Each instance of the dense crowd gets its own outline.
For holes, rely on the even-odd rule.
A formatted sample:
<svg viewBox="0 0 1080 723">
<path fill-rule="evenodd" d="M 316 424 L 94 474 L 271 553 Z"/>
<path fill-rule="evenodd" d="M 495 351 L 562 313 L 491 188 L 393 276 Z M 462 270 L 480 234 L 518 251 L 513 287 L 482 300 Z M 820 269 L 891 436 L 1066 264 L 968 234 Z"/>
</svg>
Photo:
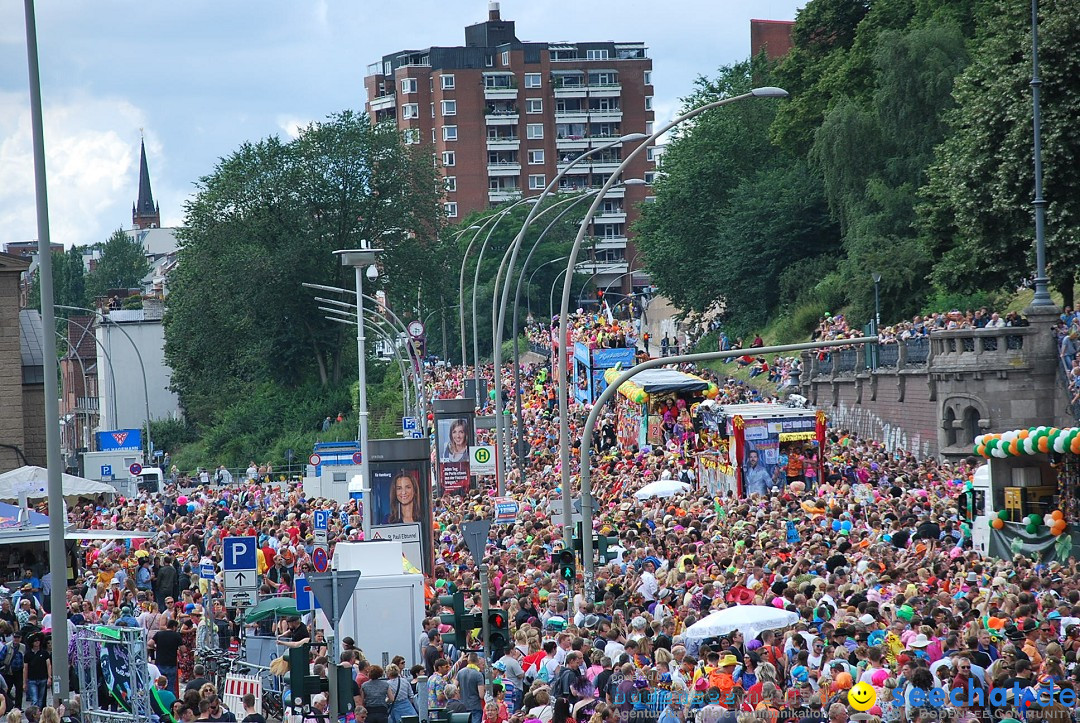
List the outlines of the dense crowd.
<svg viewBox="0 0 1080 723">
<path fill-rule="evenodd" d="M 1080 593 L 1075 562 L 1042 564 L 1020 556 L 1011 561 L 981 559 L 971 549 L 971 529 L 958 498 L 972 470 L 967 463 L 950 466 L 831 429 L 826 447 L 787 465 L 783 482 L 748 498 L 713 498 L 698 481 L 694 455 L 713 441 L 690 426 L 661 446 L 627 448 L 601 432 L 591 453 L 597 532 L 619 538 L 619 561 L 600 566 L 588 592 L 581 577 L 567 585 L 551 560 L 563 543 L 553 516 L 562 509 L 557 412 L 551 376 L 539 366 L 526 366 L 520 389 L 529 448 L 523 477 L 516 467 L 507 475 L 507 493 L 522 506 L 519 522 L 493 529 L 488 552 L 492 601 L 512 620 L 513 647 L 494 661 L 443 644 L 438 604 L 432 597 L 420 647 L 385 668 L 347 648 L 340 660 L 356 669 L 358 720 L 399 723 L 426 690 L 428 707 L 470 713 L 473 723 L 606 723 L 638 717 L 668 722 L 743 723 L 804 718 L 845 723 L 853 712 L 847 691 L 863 682 L 875 692 L 877 703 L 859 714 L 873 723 L 913 723 L 945 711 L 956 717 L 1070 718 L 1067 706 L 1026 711 L 1017 698 L 988 703 L 992 689 L 1075 688 L 1080 640 Z M 177 720 L 232 720 L 205 674 L 197 658 L 200 648 L 235 647 L 241 632 L 234 610 L 223 608 L 220 569 L 213 580 L 199 576 L 202 564 L 220 562 L 222 537 L 256 535 L 262 596 L 291 592 L 294 576 L 311 568 L 313 509 L 331 508 L 330 542 L 361 539 L 358 504 L 306 499 L 299 484 L 267 485 L 255 478 L 185 489 L 171 485 L 159 494 L 71 505 L 68 518 L 81 529 L 148 530 L 148 536 L 91 544 L 82 555 L 83 572 L 67 592 L 70 622 L 138 626 L 147 630 L 158 704 Z M 0 610 L 0 671 L 9 685 L 1 703 L 32 719 L 46 701 L 48 584 L 28 569 L 25 583 Z M 432 591 L 464 590 L 479 605 L 477 568 L 464 549 L 461 524 L 493 513 L 490 479 L 464 495 L 436 496 L 433 506 L 435 568 L 428 582 Z M 797 622 L 758 634 L 737 630 L 702 638 L 689 630 L 712 611 L 751 603 L 792 612 Z M 912 692 L 970 687 L 983 691 L 982 705 L 921 706 Z M 443 365 L 426 370 L 433 398 L 457 398 L 470 371 Z M 720 402 L 772 401 L 739 381 L 687 366 L 718 383 Z M 600 343 L 630 331 L 598 317 L 583 317 L 574 322 L 575 337 Z M 667 478 L 691 483 L 685 495 L 639 500 L 633 494 L 648 483 Z M 314 636 L 299 619 L 250 628 L 288 643 Z M 580 440 L 585 406 L 571 407 L 570 439 Z M 826 335 L 848 333 L 835 318 L 820 330 Z M 502 395 L 509 402 L 515 394 L 507 371 Z M 610 431 L 615 421 L 609 410 L 601 423 Z M 325 676 L 329 660 L 312 661 Z"/>
</svg>

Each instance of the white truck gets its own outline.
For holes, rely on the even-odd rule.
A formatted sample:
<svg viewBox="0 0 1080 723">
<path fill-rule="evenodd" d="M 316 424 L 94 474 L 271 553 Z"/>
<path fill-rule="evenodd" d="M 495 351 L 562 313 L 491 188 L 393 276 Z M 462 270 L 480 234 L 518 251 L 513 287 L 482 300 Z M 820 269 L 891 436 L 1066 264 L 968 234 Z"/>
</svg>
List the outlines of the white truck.
<svg viewBox="0 0 1080 723">
<path fill-rule="evenodd" d="M 108 450 L 103 451 L 83 453 L 83 476 L 89 479 L 100 481 L 113 486 L 118 494 L 128 497 L 135 497 L 140 490 L 159 492 L 164 486 L 164 472 L 158 467 L 143 467 L 143 453 L 138 450 Z M 138 475 L 131 475 L 132 466 L 137 464 L 141 469 Z"/>
</svg>

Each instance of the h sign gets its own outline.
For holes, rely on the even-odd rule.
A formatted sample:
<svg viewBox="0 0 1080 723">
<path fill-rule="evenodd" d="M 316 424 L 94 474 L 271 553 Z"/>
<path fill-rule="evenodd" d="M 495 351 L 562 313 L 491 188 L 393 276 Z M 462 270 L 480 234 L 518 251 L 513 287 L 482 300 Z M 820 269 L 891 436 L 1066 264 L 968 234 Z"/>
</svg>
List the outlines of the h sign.
<svg viewBox="0 0 1080 723">
<path fill-rule="evenodd" d="M 257 570 L 257 563 L 256 547 L 257 542 L 255 537 L 225 537 L 223 541 L 223 567 L 225 571 L 238 570 Z"/>
</svg>

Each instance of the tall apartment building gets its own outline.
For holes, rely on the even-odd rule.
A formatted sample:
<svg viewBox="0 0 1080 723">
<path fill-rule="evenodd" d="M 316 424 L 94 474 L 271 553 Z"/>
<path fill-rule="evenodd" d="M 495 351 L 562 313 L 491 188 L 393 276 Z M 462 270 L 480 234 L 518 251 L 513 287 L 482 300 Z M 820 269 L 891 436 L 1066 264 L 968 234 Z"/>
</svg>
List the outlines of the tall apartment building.
<svg viewBox="0 0 1080 723">
<path fill-rule="evenodd" d="M 394 122 L 410 143 L 432 143 L 446 180 L 446 215 L 459 220 L 470 212 L 539 193 L 575 156 L 633 132 L 651 134 L 653 126 L 651 63 L 644 42 L 523 42 L 516 37 L 515 22 L 501 19 L 498 1 L 489 3 L 489 20 L 465 27 L 465 46 L 398 51 L 369 66 L 365 80 L 368 113 L 374 122 Z M 635 251 L 627 239 L 628 229 L 649 192 L 648 186 L 628 186 L 610 191 L 592 228 L 598 240 L 591 259 L 581 270 L 597 274 L 596 283 L 603 285 L 622 277 L 611 289 L 647 286 L 645 275 L 628 273 L 635 265 Z M 600 187 L 638 142 L 617 144 L 574 167 L 560 183 L 560 191 L 571 192 Z M 636 158 L 622 178 L 653 181 L 655 165 L 651 148 Z"/>
</svg>

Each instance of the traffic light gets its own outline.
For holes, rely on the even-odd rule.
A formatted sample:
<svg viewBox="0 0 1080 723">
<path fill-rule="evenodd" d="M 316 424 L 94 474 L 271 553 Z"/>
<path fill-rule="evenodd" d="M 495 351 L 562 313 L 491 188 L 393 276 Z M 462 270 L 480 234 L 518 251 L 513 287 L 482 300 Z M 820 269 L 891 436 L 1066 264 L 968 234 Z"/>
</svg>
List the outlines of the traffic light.
<svg viewBox="0 0 1080 723">
<path fill-rule="evenodd" d="M 469 633 L 482 627 L 482 615 L 466 612 L 463 592 L 459 591 L 451 595 L 439 596 L 439 604 L 451 608 L 453 613 L 440 613 L 440 623 L 453 627 L 453 631 L 441 634 L 444 642 L 449 643 L 463 651 L 474 650 L 476 646 L 470 647 L 469 638 Z"/>
<path fill-rule="evenodd" d="M 573 550 L 564 549 L 558 553 L 558 561 L 560 572 L 560 578 L 565 581 L 572 582 L 576 577 L 576 556 Z"/>
<path fill-rule="evenodd" d="M 617 553 L 609 549 L 619 545 L 619 538 L 614 536 L 606 536 L 601 534 L 596 537 L 596 549 L 598 550 L 600 563 L 605 564 L 615 561 L 617 557 Z"/>
<path fill-rule="evenodd" d="M 310 645 L 306 643 L 297 647 L 289 649 L 288 657 L 289 663 L 289 681 L 290 695 L 287 704 L 296 709 L 305 709 L 310 706 L 311 695 L 318 692 L 320 678 L 310 675 Z"/>
<path fill-rule="evenodd" d="M 598 302 L 603 302 L 604 295 L 604 291 L 603 289 L 597 288 L 596 293 L 596 297 Z"/>
<path fill-rule="evenodd" d="M 335 669 L 337 680 L 337 687 L 338 707 L 337 714 L 340 719 L 347 716 L 354 710 L 355 706 L 354 700 L 352 692 L 355 680 L 352 674 L 353 668 L 341 665 L 336 665 Z M 328 691 L 328 683 L 326 688 Z"/>
<path fill-rule="evenodd" d="M 510 642 L 509 621 L 505 611 L 499 610 L 489 611 L 488 620 L 488 630 L 492 661 L 496 661 L 502 657 L 509 648 Z"/>
</svg>

